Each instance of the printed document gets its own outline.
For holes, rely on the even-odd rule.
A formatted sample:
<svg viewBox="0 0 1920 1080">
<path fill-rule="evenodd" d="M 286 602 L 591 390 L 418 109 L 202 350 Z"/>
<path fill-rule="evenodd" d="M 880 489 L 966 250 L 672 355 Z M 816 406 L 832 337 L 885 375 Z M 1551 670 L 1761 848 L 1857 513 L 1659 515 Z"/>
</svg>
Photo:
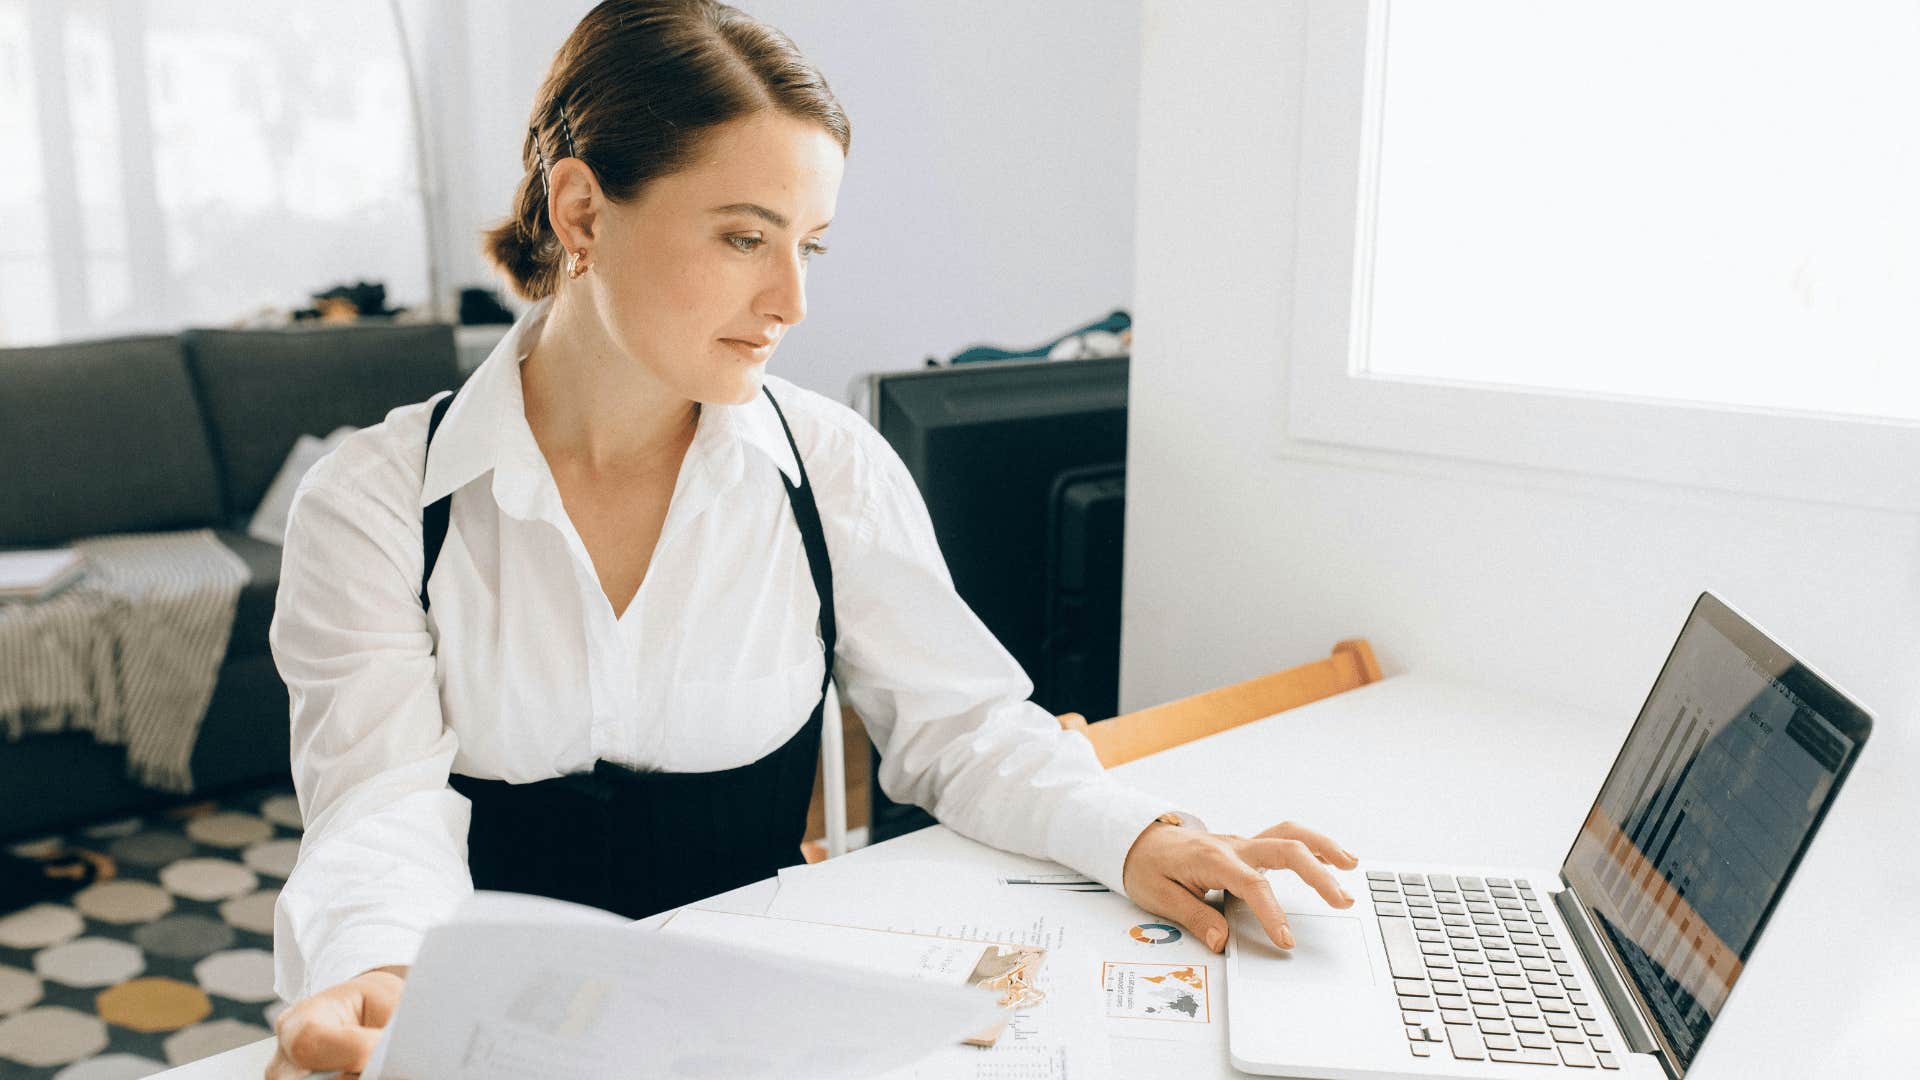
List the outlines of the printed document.
<svg viewBox="0 0 1920 1080">
<path fill-rule="evenodd" d="M 1114 1075 L 1096 959 L 1064 904 L 1085 895 L 1010 889 L 983 874 L 974 887 L 955 887 L 951 868 L 897 860 L 790 868 L 780 873 L 780 889 L 767 914 L 772 916 L 974 940 L 1033 945 L 1048 950 L 1037 984 L 1046 996 L 1038 1006 L 1016 1013 L 992 1047 L 948 1045 L 917 1061 L 885 1074 L 886 1080 L 1063 1080 Z"/>
<path fill-rule="evenodd" d="M 364 1076 L 368 1080 L 458 1076 L 472 1080 L 536 1076 L 552 1080 L 615 1076 L 672 1080 L 723 1077 L 861 1077 L 890 1074 L 1003 1021 L 1008 1012 L 979 988 L 884 975 L 771 954 L 688 935 L 663 934 L 604 911 L 542 898 L 481 891 L 448 922 L 430 931 L 409 974 L 407 988 Z"/>
<path fill-rule="evenodd" d="M 935 860 L 870 858 L 857 863 L 832 865 L 830 878 L 818 867 L 797 867 L 781 871 L 781 891 L 769 912 L 796 918 L 819 917 L 876 926 L 872 912 L 949 912 L 957 906 L 979 912 L 1003 910 L 1002 923 L 1028 926 L 1043 917 L 1051 922 L 1047 936 L 1076 943 L 1066 956 L 1050 957 L 1047 966 L 1054 979 L 1094 996 L 1109 1038 L 1225 1044 L 1224 961 L 1172 921 L 1148 914 L 1126 899 L 1057 866 L 999 852 L 995 869 L 961 868 Z"/>
</svg>

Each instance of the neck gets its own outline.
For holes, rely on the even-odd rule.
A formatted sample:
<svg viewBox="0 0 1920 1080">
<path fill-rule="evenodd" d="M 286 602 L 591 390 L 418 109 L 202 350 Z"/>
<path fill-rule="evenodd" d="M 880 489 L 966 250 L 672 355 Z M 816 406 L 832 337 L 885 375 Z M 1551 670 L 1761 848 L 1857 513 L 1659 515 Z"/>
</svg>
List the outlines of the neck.
<svg viewBox="0 0 1920 1080">
<path fill-rule="evenodd" d="M 690 444 L 699 413 L 699 403 L 678 395 L 618 347 L 588 305 L 568 303 L 565 292 L 555 297 L 536 341 L 520 370 L 527 422 L 551 468 L 582 469 L 592 473 L 629 473 L 678 464 Z"/>
</svg>

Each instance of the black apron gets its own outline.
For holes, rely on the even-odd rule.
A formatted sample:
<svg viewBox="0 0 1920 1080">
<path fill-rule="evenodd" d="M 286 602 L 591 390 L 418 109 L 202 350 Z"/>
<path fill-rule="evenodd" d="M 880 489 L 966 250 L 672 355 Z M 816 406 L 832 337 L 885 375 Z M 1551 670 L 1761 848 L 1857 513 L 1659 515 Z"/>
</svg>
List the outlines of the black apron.
<svg viewBox="0 0 1920 1080">
<path fill-rule="evenodd" d="M 640 771 L 599 759 L 592 770 L 521 785 L 452 773 L 450 785 L 472 802 L 467 857 L 475 888 L 536 894 L 586 904 L 638 919 L 765 878 L 798 863 L 820 750 L 826 690 L 832 674 L 835 634 L 831 571 L 816 502 L 790 429 L 771 393 L 763 390 L 779 417 L 802 476 L 797 487 L 781 473 L 818 595 L 826 672 L 820 700 L 801 729 L 784 744 L 757 761 L 731 769 L 699 773 Z M 421 592 L 423 610 L 429 605 L 426 587 L 448 528 L 451 493 L 423 510 L 424 568 Z M 428 447 L 453 395 L 437 402 L 428 427 Z"/>
</svg>

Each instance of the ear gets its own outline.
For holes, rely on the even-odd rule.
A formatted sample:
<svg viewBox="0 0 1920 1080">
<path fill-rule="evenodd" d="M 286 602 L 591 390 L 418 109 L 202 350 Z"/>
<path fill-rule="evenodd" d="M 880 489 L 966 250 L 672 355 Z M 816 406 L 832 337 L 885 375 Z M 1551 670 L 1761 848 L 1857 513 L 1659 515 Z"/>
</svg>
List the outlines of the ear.
<svg viewBox="0 0 1920 1080">
<path fill-rule="evenodd" d="M 597 180 L 590 167 L 578 158 L 566 158 L 554 164 L 550 171 L 547 212 L 556 236 L 568 252 L 591 246 L 596 238 L 595 227 L 603 196 Z"/>
</svg>

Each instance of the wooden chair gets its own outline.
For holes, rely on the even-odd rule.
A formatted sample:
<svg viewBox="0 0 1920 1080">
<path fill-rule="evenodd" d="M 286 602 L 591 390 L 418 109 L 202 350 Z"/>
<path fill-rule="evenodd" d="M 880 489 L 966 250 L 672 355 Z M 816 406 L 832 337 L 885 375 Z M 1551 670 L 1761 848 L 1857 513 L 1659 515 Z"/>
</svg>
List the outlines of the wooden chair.
<svg viewBox="0 0 1920 1080">
<path fill-rule="evenodd" d="M 1091 724 L 1079 713 L 1058 716 L 1062 728 L 1082 732 L 1092 743 L 1103 766 L 1110 767 L 1381 679 L 1380 670 L 1367 640 L 1360 638 L 1338 642 L 1328 658 Z"/>
<path fill-rule="evenodd" d="M 1064 729 L 1082 731 L 1092 743 L 1102 764 L 1108 767 L 1378 680 L 1382 675 L 1365 638 L 1338 642 L 1329 658 L 1090 725 L 1081 714 L 1069 713 L 1056 718 Z M 868 742 L 863 724 L 851 708 L 841 705 L 848 797 L 847 805 L 848 827 L 857 828 L 868 824 L 867 769 Z M 817 774 L 803 856 L 809 864 L 826 859 L 822 777 Z"/>
<path fill-rule="evenodd" d="M 845 812 L 847 829 L 857 829 L 867 827 L 869 814 L 869 741 L 863 723 L 853 709 L 843 703 L 839 709 L 842 721 L 846 795 Z M 806 862 L 813 865 L 828 858 L 826 813 L 823 760 L 817 770 L 808 814 L 807 839 L 801 845 L 801 853 Z"/>
</svg>

